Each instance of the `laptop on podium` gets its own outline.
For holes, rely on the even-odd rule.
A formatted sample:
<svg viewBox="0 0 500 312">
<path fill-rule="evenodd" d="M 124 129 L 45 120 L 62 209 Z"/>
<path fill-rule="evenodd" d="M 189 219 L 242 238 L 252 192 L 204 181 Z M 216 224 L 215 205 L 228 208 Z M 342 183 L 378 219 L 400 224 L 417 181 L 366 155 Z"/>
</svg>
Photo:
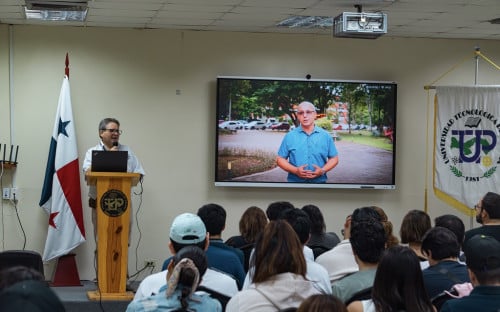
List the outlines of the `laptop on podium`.
<svg viewBox="0 0 500 312">
<path fill-rule="evenodd" d="M 92 172 L 127 172 L 128 151 L 112 151 L 92 150 L 91 167 Z"/>
</svg>

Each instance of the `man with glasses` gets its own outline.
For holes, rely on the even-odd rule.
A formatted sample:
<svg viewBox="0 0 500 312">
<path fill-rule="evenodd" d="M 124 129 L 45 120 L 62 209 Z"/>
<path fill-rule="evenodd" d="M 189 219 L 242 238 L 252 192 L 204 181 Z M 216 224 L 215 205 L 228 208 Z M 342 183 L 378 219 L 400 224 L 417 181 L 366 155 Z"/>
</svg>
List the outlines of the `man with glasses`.
<svg viewBox="0 0 500 312">
<path fill-rule="evenodd" d="M 477 228 L 471 229 L 465 232 L 465 238 L 463 244 L 464 251 L 468 240 L 475 235 L 480 234 L 490 236 L 500 241 L 500 195 L 496 193 L 492 192 L 487 192 L 481 200 L 475 205 L 476 221 L 483 225 Z"/>
<path fill-rule="evenodd" d="M 315 106 L 309 102 L 303 102 L 298 105 L 297 114 L 300 126 L 289 132 L 284 137 L 278 152 L 277 165 L 288 173 L 287 182 L 315 183 L 324 183 L 328 180 L 326 173 L 334 168 L 338 163 L 338 153 L 333 139 L 329 133 L 320 127 L 315 125 L 315 120 L 317 115 Z"/>
<path fill-rule="evenodd" d="M 141 178 L 145 173 L 143 168 L 137 157 L 129 147 L 119 143 L 119 139 L 122 132 L 120 129 L 120 124 L 118 120 L 114 118 L 105 118 L 99 122 L 98 132 L 100 140 L 99 144 L 87 150 L 83 164 L 83 170 L 84 174 L 91 168 L 92 150 L 111 151 L 109 152 L 118 151 L 127 151 L 128 153 L 127 172 L 141 173 Z M 93 186 L 89 186 L 89 190 L 88 194 L 89 198 L 89 207 L 92 208 L 92 221 L 94 228 L 94 236 L 97 241 L 97 223 L 96 202 L 97 193 L 95 185 Z M 129 215 L 132 217 L 132 213 Z"/>
</svg>

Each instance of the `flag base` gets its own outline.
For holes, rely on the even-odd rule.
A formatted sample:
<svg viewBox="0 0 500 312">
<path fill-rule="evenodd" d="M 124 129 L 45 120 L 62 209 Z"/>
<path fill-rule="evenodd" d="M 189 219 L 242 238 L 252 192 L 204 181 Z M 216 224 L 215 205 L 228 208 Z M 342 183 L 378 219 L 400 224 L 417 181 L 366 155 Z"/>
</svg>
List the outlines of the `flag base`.
<svg viewBox="0 0 500 312">
<path fill-rule="evenodd" d="M 76 286 L 82 286 L 79 276 L 76 264 L 75 258 L 75 254 L 68 254 L 58 258 L 58 260 L 54 274 L 53 280 L 49 285 L 53 287 Z"/>
</svg>

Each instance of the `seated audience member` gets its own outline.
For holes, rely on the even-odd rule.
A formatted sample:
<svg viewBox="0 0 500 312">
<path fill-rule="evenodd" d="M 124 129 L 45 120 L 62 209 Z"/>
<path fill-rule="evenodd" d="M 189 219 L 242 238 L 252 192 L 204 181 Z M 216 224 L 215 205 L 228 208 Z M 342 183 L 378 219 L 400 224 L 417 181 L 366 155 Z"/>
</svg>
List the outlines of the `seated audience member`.
<svg viewBox="0 0 500 312">
<path fill-rule="evenodd" d="M 306 244 L 310 236 L 310 221 L 308 215 L 300 209 L 294 208 L 283 212 L 280 216 L 280 218 L 286 221 L 291 225 L 298 237 L 302 245 Z M 328 277 L 328 273 L 324 267 L 310 259 L 305 257 L 307 269 L 306 278 L 314 283 L 314 285 L 321 293 L 330 294 L 332 293 L 331 285 Z"/>
<path fill-rule="evenodd" d="M 270 203 L 266 211 L 266 214 L 269 220 L 270 221 L 274 221 L 281 218 L 279 217 L 286 211 L 293 209 L 295 209 L 294 205 L 287 201 L 278 201 Z M 314 254 L 311 248 L 310 248 L 306 245 L 304 245 L 304 254 L 306 258 L 314 261 Z"/>
<path fill-rule="evenodd" d="M 302 207 L 303 211 L 307 213 L 311 222 L 311 236 L 307 244 L 307 246 L 313 250 L 315 260 L 318 256 L 326 251 L 330 250 L 338 244 L 340 240 L 336 233 L 332 232 L 326 232 L 326 226 L 323 215 L 318 207 L 314 205 L 306 205 Z"/>
<path fill-rule="evenodd" d="M 202 220 L 210 236 L 210 243 L 206 253 L 209 267 L 226 273 L 234 277 L 238 283 L 239 290 L 241 288 L 245 279 L 244 260 L 244 256 L 242 251 L 233 247 L 224 244 L 222 237 L 222 232 L 225 228 L 226 218 L 226 212 L 222 206 L 213 203 L 204 205 L 199 209 L 197 214 Z"/>
<path fill-rule="evenodd" d="M 464 249 L 467 242 L 470 238 L 478 234 L 490 236 L 500 241 L 500 195 L 496 193 L 492 192 L 487 192 L 484 196 L 478 203 L 475 207 L 476 217 L 476 221 L 483 225 L 477 228 L 471 229 L 465 232 L 465 237 L 463 245 Z"/>
<path fill-rule="evenodd" d="M 170 229 L 170 238 L 169 249 L 172 255 L 176 254 L 184 247 L 194 245 L 199 247 L 206 251 L 209 243 L 209 238 L 204 223 L 197 215 L 190 213 L 183 213 L 175 218 Z M 236 280 L 228 275 L 222 272 L 208 268 L 200 285 L 227 297 L 235 295 L 238 291 Z M 168 273 L 168 269 L 160 272 L 147 276 L 140 284 L 135 294 L 134 299 L 135 300 L 157 294 L 162 286 L 166 285 L 166 277 Z"/>
<path fill-rule="evenodd" d="M 358 271 L 358 266 L 354 258 L 351 245 L 349 239 L 350 236 L 351 220 L 352 215 L 348 215 L 344 224 L 343 231 L 344 239 L 332 249 L 323 253 L 316 258 L 315 262 L 321 265 L 327 270 L 331 284 L 332 283 L 347 275 Z"/>
<path fill-rule="evenodd" d="M 404 217 L 401 224 L 400 231 L 401 243 L 407 244 L 409 248 L 413 250 L 419 259 L 420 260 L 421 268 L 424 269 L 429 266 L 427 259 L 423 253 L 422 255 L 421 248 L 422 238 L 425 233 L 431 228 L 431 221 L 429 216 L 426 212 L 419 210 L 410 210 Z"/>
<path fill-rule="evenodd" d="M 436 296 L 446 290 L 450 290 L 454 284 L 469 282 L 466 266 L 458 262 L 458 256 L 460 251 L 460 247 L 455 234 L 446 228 L 442 227 L 433 227 L 424 236 L 422 242 L 422 252 L 427 258 L 429 262 L 429 267 L 423 270 L 424 285 L 431 300 Z"/>
<path fill-rule="evenodd" d="M 4 269 L 0 272 L 0 311 L 35 312 L 53 312 L 66 311 L 60 299 L 44 280 L 43 275 L 39 272 L 30 268 L 22 266 L 17 266 Z"/>
<path fill-rule="evenodd" d="M 393 234 L 393 225 L 391 221 L 389 221 L 387 216 L 384 210 L 381 208 L 377 206 L 370 206 L 380 215 L 381 221 L 386 233 L 386 248 L 389 248 L 394 246 L 399 245 L 399 241 L 397 237 Z"/>
<path fill-rule="evenodd" d="M 29 280 L 44 281 L 45 279 L 42 273 L 32 268 L 24 266 L 14 266 L 10 267 L 0 270 L 0 291 L 20 281 Z"/>
<path fill-rule="evenodd" d="M 435 312 L 435 309 L 427 295 L 424 285 L 419 260 L 415 253 L 409 248 L 405 246 L 395 246 L 385 250 L 378 266 L 372 290 L 372 299 L 351 302 L 347 307 L 349 312 L 380 312 L 395 311 L 418 312 Z"/>
<path fill-rule="evenodd" d="M 465 226 L 462 220 L 458 217 L 454 215 L 450 214 L 445 214 L 447 215 L 442 215 L 434 219 L 434 224 L 437 228 L 437 226 L 443 227 L 448 229 L 454 233 L 458 241 L 460 247 L 460 251 L 459 258 L 460 262 L 465 263 L 464 260 L 462 246 L 465 236 Z"/>
<path fill-rule="evenodd" d="M 347 275 L 357 272 L 359 269 L 354 257 L 351 245 L 349 241 L 350 235 L 350 229 L 353 222 L 373 219 L 379 221 L 380 221 L 380 215 L 375 210 L 370 207 L 362 207 L 354 210 L 353 214 L 348 216 L 345 222 L 343 231 L 344 239 L 336 246 L 331 250 L 324 253 L 317 258 L 316 262 L 326 268 L 328 272 L 331 284 Z"/>
<path fill-rule="evenodd" d="M 355 260 L 359 267 L 359 271 L 344 277 L 332 284 L 332 294 L 340 299 L 345 303 L 355 294 L 361 291 L 372 287 L 376 272 L 377 265 L 381 256 L 385 249 L 386 241 L 385 229 L 380 222 L 374 220 L 372 221 L 366 221 L 356 222 L 352 224 L 350 234 L 350 240 Z"/>
<path fill-rule="evenodd" d="M 277 201 L 269 204 L 266 210 L 266 214 L 269 220 L 269 221 L 273 221 L 277 220 L 279 216 L 284 210 L 291 209 L 295 208 L 295 206 L 291 203 L 287 201 Z"/>
<path fill-rule="evenodd" d="M 226 312 L 267 311 L 274 311 L 298 307 L 302 301 L 312 295 L 320 293 L 306 277 L 307 267 L 302 246 L 296 234 L 290 225 L 284 219 L 268 222 L 263 232 L 256 242 L 254 252 L 251 259 L 251 267 L 255 268 L 251 285 L 230 299 L 226 307 Z"/>
<path fill-rule="evenodd" d="M 232 237 L 228 239 L 225 243 L 230 246 L 237 248 L 243 251 L 245 259 L 244 266 L 245 272 L 248 272 L 249 262 L 251 252 L 254 246 L 256 240 L 259 234 L 261 233 L 268 221 L 266 215 L 264 211 L 258 207 L 254 206 L 247 208 L 241 217 L 239 223 L 239 230 L 241 235 Z"/>
<path fill-rule="evenodd" d="M 347 312 L 345 304 L 338 298 L 332 295 L 324 294 L 319 295 L 314 295 L 309 297 L 301 303 L 296 312 Z"/>
<path fill-rule="evenodd" d="M 496 311 L 500 311 L 500 242 L 494 238 L 480 234 L 478 234 L 469 239 L 464 248 L 466 259 L 466 263 L 471 282 L 474 287 L 468 296 L 463 297 L 459 299 L 451 299 L 445 302 L 440 311 L 447 312 Z"/>
<path fill-rule="evenodd" d="M 196 291 L 207 269 L 207 260 L 204 250 L 196 246 L 186 246 L 177 253 L 169 263 L 167 277 L 167 284 L 162 287 L 156 295 L 132 301 L 127 308 L 126 312 L 145 311 L 222 311 L 222 307 L 219 301 L 210 297 L 208 293 Z"/>
</svg>

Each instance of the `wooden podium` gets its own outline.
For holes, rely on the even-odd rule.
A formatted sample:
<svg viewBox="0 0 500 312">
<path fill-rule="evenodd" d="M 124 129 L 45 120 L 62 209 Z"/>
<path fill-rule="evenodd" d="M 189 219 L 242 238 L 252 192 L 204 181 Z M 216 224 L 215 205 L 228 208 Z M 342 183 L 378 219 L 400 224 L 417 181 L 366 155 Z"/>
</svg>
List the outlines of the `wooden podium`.
<svg viewBox="0 0 500 312">
<path fill-rule="evenodd" d="M 97 192 L 96 202 L 97 224 L 97 272 L 98 290 L 86 292 L 90 300 L 132 300 L 134 296 L 133 292 L 126 291 L 127 272 L 128 264 L 128 249 L 131 207 L 131 187 L 136 185 L 140 178 L 140 173 L 95 172 L 88 172 L 86 175 L 87 184 L 96 186 Z"/>
</svg>

